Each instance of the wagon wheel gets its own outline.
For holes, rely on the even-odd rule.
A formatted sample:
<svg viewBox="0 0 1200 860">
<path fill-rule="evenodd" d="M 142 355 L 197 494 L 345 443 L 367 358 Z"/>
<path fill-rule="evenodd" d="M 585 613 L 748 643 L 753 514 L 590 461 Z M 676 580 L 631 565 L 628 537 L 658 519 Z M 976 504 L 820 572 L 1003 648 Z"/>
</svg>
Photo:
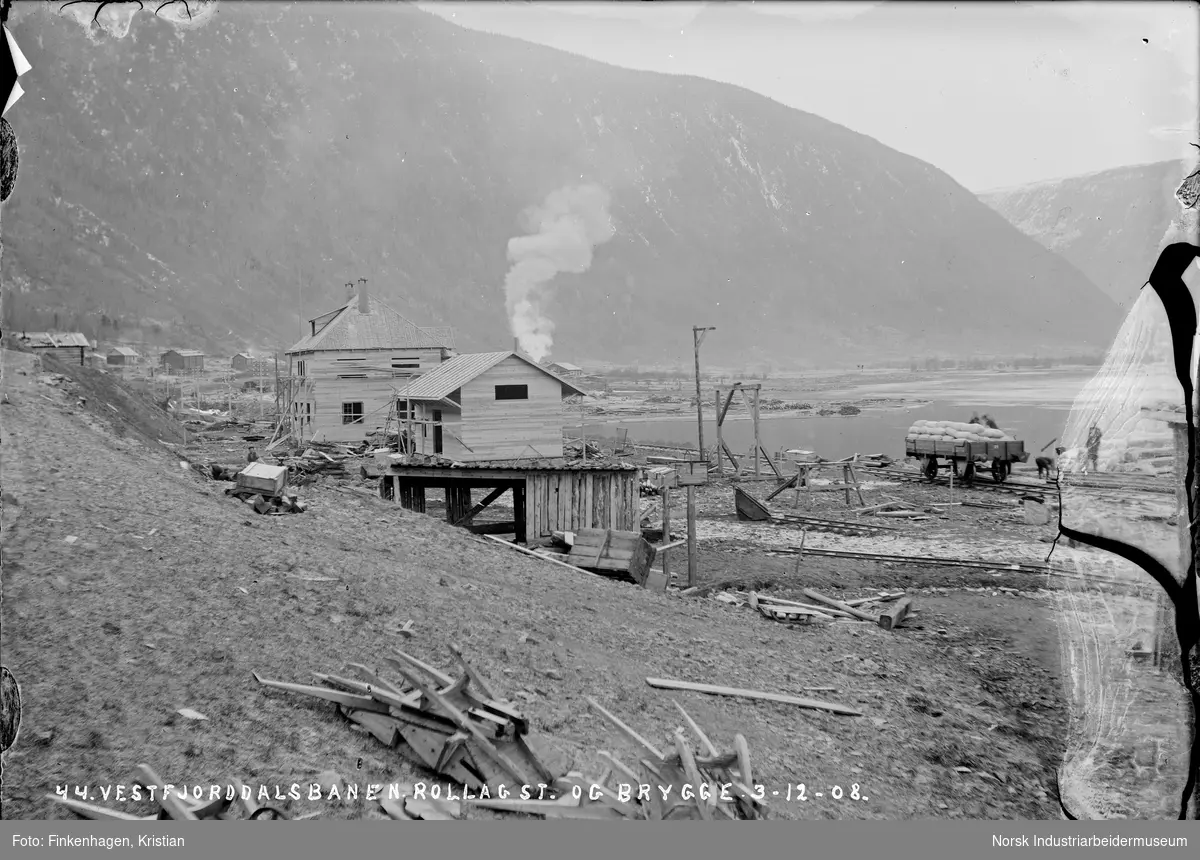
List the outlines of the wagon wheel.
<svg viewBox="0 0 1200 860">
<path fill-rule="evenodd" d="M 1009 464 L 997 458 L 993 460 L 991 470 L 995 483 L 1002 483 L 1008 475 L 1009 469 Z"/>
<path fill-rule="evenodd" d="M 964 467 L 962 479 L 965 484 L 971 484 L 976 476 L 976 469 L 974 461 L 970 460 L 967 460 Z"/>
<path fill-rule="evenodd" d="M 932 482 L 936 479 L 938 471 L 938 462 L 935 456 L 930 456 L 926 458 L 922 473 L 926 479 Z"/>
</svg>

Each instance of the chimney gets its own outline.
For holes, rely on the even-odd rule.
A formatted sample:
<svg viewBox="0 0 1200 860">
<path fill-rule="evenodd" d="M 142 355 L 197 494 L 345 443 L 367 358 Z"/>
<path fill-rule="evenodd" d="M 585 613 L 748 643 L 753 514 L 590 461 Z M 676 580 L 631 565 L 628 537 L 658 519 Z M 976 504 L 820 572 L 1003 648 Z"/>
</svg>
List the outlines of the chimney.
<svg viewBox="0 0 1200 860">
<path fill-rule="evenodd" d="M 360 314 L 366 315 L 370 313 L 370 308 L 367 287 L 367 278 L 359 278 L 358 305 L 358 309 Z"/>
<path fill-rule="evenodd" d="M 513 352 L 519 354 L 520 352 L 519 342 L 519 338 L 514 337 L 513 344 Z"/>
</svg>

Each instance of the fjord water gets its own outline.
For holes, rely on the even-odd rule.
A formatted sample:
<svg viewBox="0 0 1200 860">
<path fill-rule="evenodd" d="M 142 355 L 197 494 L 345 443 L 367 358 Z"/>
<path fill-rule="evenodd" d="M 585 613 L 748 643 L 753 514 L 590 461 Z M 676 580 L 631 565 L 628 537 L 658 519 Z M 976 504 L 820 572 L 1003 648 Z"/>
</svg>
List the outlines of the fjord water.
<svg viewBox="0 0 1200 860">
<path fill-rule="evenodd" d="M 1098 368 L 1073 368 L 1019 371 L 954 371 L 925 375 L 909 380 L 873 381 L 867 376 L 862 383 L 818 392 L 804 391 L 801 382 L 796 389 L 781 393 L 781 383 L 764 382 L 764 396 L 815 403 L 833 401 L 860 403 L 869 398 L 905 399 L 910 405 L 881 409 L 865 404 L 862 413 L 850 416 L 773 417 L 764 411 L 759 422 L 762 445 L 771 453 L 781 448 L 802 448 L 832 459 L 859 453 L 903 457 L 905 431 L 918 419 L 965 421 L 975 412 L 990 414 L 1002 428 L 1024 442 L 1031 456 L 1062 433 L 1074 399 Z M 694 412 L 676 417 L 623 418 L 585 423 L 585 432 L 591 436 L 614 436 L 617 428 L 629 428 L 629 440 L 695 446 L 697 432 Z M 735 454 L 749 450 L 754 437 L 750 419 L 731 415 L 723 426 L 723 436 Z M 710 447 L 716 441 L 712 406 L 705 403 L 705 444 Z"/>
</svg>

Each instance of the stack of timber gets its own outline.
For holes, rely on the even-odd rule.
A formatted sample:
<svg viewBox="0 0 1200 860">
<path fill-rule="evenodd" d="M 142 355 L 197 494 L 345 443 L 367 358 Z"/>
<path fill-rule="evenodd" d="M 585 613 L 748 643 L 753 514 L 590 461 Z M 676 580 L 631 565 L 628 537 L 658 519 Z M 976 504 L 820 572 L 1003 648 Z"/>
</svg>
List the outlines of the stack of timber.
<svg viewBox="0 0 1200 860">
<path fill-rule="evenodd" d="M 889 630 L 899 627 L 913 610 L 911 599 L 902 592 L 881 592 L 877 595 L 844 601 L 839 601 L 810 589 L 802 589 L 803 595 L 813 602 L 805 603 L 775 597 L 752 591 L 744 596 L 727 592 L 715 594 L 715 599 L 736 605 L 747 603 L 760 614 L 769 619 L 791 625 L 802 626 L 839 621 L 850 622 L 868 622 Z"/>
<path fill-rule="evenodd" d="M 172 784 L 165 782 L 148 764 L 141 764 L 137 768 L 133 781 L 135 786 L 146 791 L 146 796 L 159 805 L 155 814 L 141 816 L 91 803 L 62 794 L 51 794 L 46 796 L 84 819 L 94 820 L 141 821 L 170 820 L 283 820 L 289 818 L 284 812 L 274 807 L 260 804 L 255 800 L 253 792 L 239 780 L 235 779 L 214 797 L 196 798 L 175 790 L 165 790 Z M 234 803 L 235 799 L 240 801 L 241 815 Z"/>
<path fill-rule="evenodd" d="M 479 791 L 486 786 L 494 793 L 500 786 L 553 784 L 567 769 L 544 742 L 531 730 L 527 720 L 511 704 L 500 699 L 484 679 L 466 661 L 459 649 L 450 647 L 463 672 L 456 678 L 399 650 L 382 658 L 401 679 L 394 681 L 359 663 L 347 664 L 355 678 L 315 672 L 320 687 L 264 679 L 255 672 L 255 678 L 261 685 L 332 702 L 343 717 L 369 731 L 377 740 L 410 761 L 460 785 Z"/>
</svg>

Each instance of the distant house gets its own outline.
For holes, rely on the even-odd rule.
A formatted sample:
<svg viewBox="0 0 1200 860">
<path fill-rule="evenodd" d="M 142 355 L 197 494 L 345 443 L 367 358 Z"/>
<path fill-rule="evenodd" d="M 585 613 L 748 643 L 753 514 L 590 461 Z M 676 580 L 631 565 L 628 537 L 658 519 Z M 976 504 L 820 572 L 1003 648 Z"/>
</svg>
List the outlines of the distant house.
<svg viewBox="0 0 1200 860">
<path fill-rule="evenodd" d="M 557 374 L 514 351 L 457 355 L 415 380 L 399 392 L 400 400 L 413 404 L 413 421 L 421 426 L 419 432 L 414 429 L 415 448 L 419 452 L 465 462 L 495 460 L 554 459 L 563 457 L 564 398 L 587 394 Z"/>
<path fill-rule="evenodd" d="M 188 349 L 174 349 L 164 352 L 160 357 L 160 363 L 164 369 L 170 372 L 180 372 L 203 371 L 205 355 L 200 351 Z"/>
<path fill-rule="evenodd" d="M 453 355 L 454 332 L 450 328 L 422 328 L 367 293 L 365 285 L 341 307 L 309 321 L 311 332 L 287 350 L 290 387 L 287 397 L 293 437 L 309 440 L 354 442 L 364 439 L 372 430 L 384 428 L 397 403 L 397 389 L 406 385 L 411 378 L 431 370 Z"/>
<path fill-rule="evenodd" d="M 243 353 L 238 353 L 232 357 L 231 362 L 232 369 L 236 371 L 243 371 L 249 369 L 252 360 L 250 356 Z"/>
<path fill-rule="evenodd" d="M 137 364 L 139 357 L 137 352 L 131 348 L 127 347 L 115 347 L 107 353 L 106 360 L 108 365 L 117 366 L 132 366 Z"/>
<path fill-rule="evenodd" d="M 582 368 L 576 365 L 565 362 L 553 362 L 545 365 L 554 373 L 565 378 L 579 378 L 585 375 Z"/>
<path fill-rule="evenodd" d="M 85 353 L 89 348 L 89 340 L 80 332 L 25 332 L 18 338 L 38 355 L 50 355 L 63 362 L 74 365 L 85 366 Z"/>
</svg>

